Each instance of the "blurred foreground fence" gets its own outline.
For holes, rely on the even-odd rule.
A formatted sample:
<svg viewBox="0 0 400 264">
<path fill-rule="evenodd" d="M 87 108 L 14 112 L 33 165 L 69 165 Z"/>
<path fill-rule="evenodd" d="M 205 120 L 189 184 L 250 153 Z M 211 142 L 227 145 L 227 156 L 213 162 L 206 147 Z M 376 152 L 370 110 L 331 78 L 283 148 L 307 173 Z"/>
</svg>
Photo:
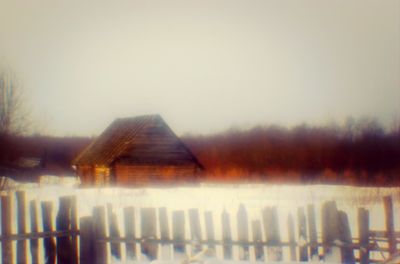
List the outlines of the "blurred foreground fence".
<svg viewBox="0 0 400 264">
<path fill-rule="evenodd" d="M 246 209 L 243 205 L 238 208 L 235 222 L 237 226 L 232 225 L 231 216 L 225 211 L 219 213 L 220 223 L 213 222 L 215 212 L 206 211 L 201 215 L 198 209 L 179 210 L 168 212 L 168 208 L 143 208 L 125 207 L 121 216 L 114 213 L 111 205 L 93 207 L 92 216 L 78 217 L 76 196 L 60 196 L 57 213 L 53 203 L 44 201 L 38 205 L 35 201 L 26 202 L 26 196 L 23 190 L 1 197 L 1 263 L 108 263 L 112 259 L 140 259 L 143 254 L 150 260 L 162 258 L 161 252 L 166 249 L 172 254 L 168 257 L 173 259 L 176 254 L 192 256 L 199 252 L 215 253 L 218 259 L 258 261 L 266 262 L 273 261 L 293 261 L 304 262 L 323 259 L 338 253 L 343 263 L 381 263 L 397 254 L 400 234 L 393 229 L 395 219 L 392 198 L 388 196 L 384 197 L 382 203 L 384 208 L 385 230 L 369 230 L 369 211 L 363 208 L 358 209 L 356 226 L 358 230 L 351 230 L 347 214 L 339 209 L 334 201 L 324 202 L 319 213 L 315 207 L 312 203 L 305 207 L 299 207 L 295 215 L 289 214 L 286 219 L 278 219 L 277 207 L 260 208 L 261 220 L 249 220 Z M 281 225 L 287 226 L 287 240 L 283 241 L 279 230 Z M 372 251 L 379 251 L 383 259 L 377 260 L 369 258 Z M 118 222 L 123 222 L 125 232 L 120 232 Z M 17 221 L 12 221 L 13 210 L 17 210 Z M 12 204 L 13 194 L 16 199 L 16 209 Z M 201 229 L 200 218 L 204 220 L 204 230 Z M 320 226 L 316 224 L 316 216 L 320 217 Z M 215 228 L 219 228 L 221 235 L 216 235 Z M 232 232 L 234 228 L 237 239 L 233 239 Z M 140 223 L 135 225 L 135 219 L 139 219 Z M 234 248 L 240 253 L 234 254 Z M 170 212 L 173 217 L 167 217 Z"/>
</svg>

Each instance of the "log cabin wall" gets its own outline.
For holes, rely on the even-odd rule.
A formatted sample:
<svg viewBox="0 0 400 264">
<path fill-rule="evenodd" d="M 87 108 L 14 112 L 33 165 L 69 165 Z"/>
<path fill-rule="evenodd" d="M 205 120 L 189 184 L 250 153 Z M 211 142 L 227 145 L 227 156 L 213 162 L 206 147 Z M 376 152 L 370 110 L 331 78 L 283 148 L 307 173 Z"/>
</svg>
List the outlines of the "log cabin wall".
<svg viewBox="0 0 400 264">
<path fill-rule="evenodd" d="M 187 183 L 189 184 L 197 182 L 199 178 L 198 167 L 192 164 L 175 166 L 171 165 L 134 165 L 116 164 L 114 167 L 115 180 L 117 185 L 138 185 L 143 186 L 153 184 Z"/>
<path fill-rule="evenodd" d="M 95 166 L 94 169 L 94 185 L 99 186 L 106 185 L 110 185 L 111 183 L 110 173 L 110 169 L 108 167 L 104 166 Z"/>
<path fill-rule="evenodd" d="M 93 166 L 87 165 L 80 165 L 82 166 L 77 166 L 77 170 L 76 172 L 80 179 L 82 185 L 93 185 L 94 181 L 94 179 Z"/>
<path fill-rule="evenodd" d="M 82 166 L 78 166 L 77 169 L 77 174 L 80 178 L 81 182 L 82 185 L 93 186 L 110 185 L 111 181 L 110 173 L 110 169 L 108 167 L 102 166 L 98 166 L 84 165 Z"/>
</svg>

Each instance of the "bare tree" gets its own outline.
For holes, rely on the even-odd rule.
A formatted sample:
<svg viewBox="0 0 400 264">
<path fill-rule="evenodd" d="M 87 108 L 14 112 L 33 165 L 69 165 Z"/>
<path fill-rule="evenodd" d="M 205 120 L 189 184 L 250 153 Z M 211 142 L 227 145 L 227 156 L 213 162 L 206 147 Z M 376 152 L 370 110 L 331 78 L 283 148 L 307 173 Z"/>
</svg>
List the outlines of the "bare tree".
<svg viewBox="0 0 400 264">
<path fill-rule="evenodd" d="M 23 93 L 22 88 L 20 83 L 17 79 L 14 73 L 10 70 L 0 70 L 0 135 L 21 134 L 27 132 L 29 125 L 29 121 L 28 114 L 24 105 Z"/>
</svg>

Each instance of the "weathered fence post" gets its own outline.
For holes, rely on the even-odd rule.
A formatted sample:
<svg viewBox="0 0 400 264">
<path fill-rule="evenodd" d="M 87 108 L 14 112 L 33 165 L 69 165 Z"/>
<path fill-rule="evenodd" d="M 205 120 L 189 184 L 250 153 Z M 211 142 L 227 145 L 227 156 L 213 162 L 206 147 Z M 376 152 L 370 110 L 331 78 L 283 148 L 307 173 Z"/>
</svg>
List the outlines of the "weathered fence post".
<svg viewBox="0 0 400 264">
<path fill-rule="evenodd" d="M 240 243 L 241 241 L 244 245 L 239 248 L 239 259 L 242 260 L 248 260 L 249 258 L 249 248 L 248 243 L 249 239 L 248 228 L 248 218 L 246 210 L 243 204 L 241 204 L 238 211 L 237 216 L 237 221 L 238 239 Z"/>
<path fill-rule="evenodd" d="M 358 211 L 358 226 L 359 242 L 359 246 L 360 264 L 368 264 L 369 262 L 369 211 L 364 209 L 365 208 L 359 208 Z"/>
<path fill-rule="evenodd" d="M 307 229 L 305 212 L 303 207 L 299 207 L 297 211 L 298 219 L 298 224 L 299 244 L 299 260 L 302 261 L 308 261 L 307 244 Z"/>
<path fill-rule="evenodd" d="M 315 209 L 313 204 L 309 204 L 307 207 L 308 228 L 309 239 L 310 249 L 310 259 L 313 260 L 319 260 L 318 243 L 316 227 L 315 213 Z"/>
<path fill-rule="evenodd" d="M 342 262 L 348 264 L 354 264 L 355 262 L 354 252 L 353 249 L 351 232 L 347 215 L 344 211 L 338 211 L 339 216 L 340 234 L 340 239 L 344 244 L 341 249 L 342 258 Z"/>
<path fill-rule="evenodd" d="M 124 212 L 125 232 L 125 236 L 128 241 L 126 242 L 126 253 L 127 259 L 128 261 L 135 260 L 136 258 L 136 243 L 133 241 L 129 241 L 130 240 L 134 240 L 135 238 L 135 222 L 134 207 L 129 206 L 131 207 L 128 207 L 124 208 Z"/>
<path fill-rule="evenodd" d="M 293 219 L 292 214 L 289 214 L 288 217 L 288 235 L 289 241 L 290 255 L 290 259 L 291 261 L 295 261 L 297 259 L 296 254 L 295 238 L 294 229 L 294 223 Z"/>
<path fill-rule="evenodd" d="M 384 199 L 385 222 L 386 226 L 386 236 L 388 240 L 389 250 L 389 254 L 392 255 L 396 252 L 396 239 L 394 229 L 394 221 L 393 204 L 391 196 L 385 196 Z"/>
<path fill-rule="evenodd" d="M 232 244 L 231 227 L 229 215 L 225 210 L 222 213 L 221 218 L 222 232 L 223 250 L 223 254 L 225 259 L 231 259 L 232 257 Z"/>
<path fill-rule="evenodd" d="M 2 246 L 2 263 L 5 264 L 12 264 L 13 262 L 13 258 L 12 243 L 9 239 L 10 234 L 11 236 L 12 230 L 11 199 L 10 195 L 6 195 L 1 197 L 1 232 L 3 239 L 1 242 Z"/>
<path fill-rule="evenodd" d="M 46 232 L 50 233 L 50 232 L 54 231 L 53 225 L 52 212 L 53 206 L 52 202 L 48 201 L 43 201 L 42 203 L 41 201 L 42 213 L 43 227 L 43 231 Z M 45 263 L 48 264 L 55 264 L 56 260 L 56 246 L 55 242 L 54 237 L 47 237 L 44 239 L 45 257 Z"/>
<path fill-rule="evenodd" d="M 17 201 L 18 223 L 18 234 L 26 234 L 26 212 L 25 214 L 26 206 L 26 195 L 24 191 L 17 191 L 16 194 Z M 27 263 L 26 248 L 27 250 L 27 241 L 26 239 L 22 239 L 17 241 L 17 262 L 18 264 L 22 264 Z"/>
<path fill-rule="evenodd" d="M 36 234 L 38 231 L 38 227 L 37 210 L 37 206 L 36 201 L 32 200 L 31 202 L 30 200 L 30 215 L 31 225 L 30 223 L 31 228 L 31 232 L 32 234 Z M 38 264 L 39 262 L 38 249 L 38 239 L 34 238 L 30 240 L 30 246 L 31 254 L 32 264 Z"/>
<path fill-rule="evenodd" d="M 77 205 L 77 201 L 76 196 L 71 196 L 70 199 L 71 205 L 70 209 L 71 215 L 71 230 L 76 231 L 78 231 L 78 220 Z M 73 264 L 78 263 L 78 236 L 79 235 L 75 234 L 72 237 L 71 235 L 72 253 L 71 251 L 72 258 L 72 262 Z"/>
<path fill-rule="evenodd" d="M 266 207 L 263 211 L 263 215 L 264 227 L 267 241 L 268 245 L 267 247 L 268 251 L 267 256 L 269 261 L 282 261 L 282 251 L 280 234 L 279 229 L 278 216 L 276 207 Z"/>
<path fill-rule="evenodd" d="M 142 236 L 141 247 L 141 252 L 147 256 L 151 260 L 157 259 L 158 245 L 155 241 L 157 233 L 156 222 L 156 208 L 141 208 L 141 232 Z"/>
<path fill-rule="evenodd" d="M 205 215 L 205 220 L 206 236 L 208 243 L 208 247 L 214 249 L 215 249 L 215 245 L 213 242 L 215 239 L 214 231 L 213 216 L 211 211 L 206 211 L 204 217 Z"/>
<path fill-rule="evenodd" d="M 59 198 L 59 208 L 58 213 L 56 219 L 56 227 L 57 231 L 67 231 L 67 232 L 71 230 L 71 202 L 70 197 L 66 196 Z M 72 242 L 69 236 L 62 236 L 57 238 L 57 263 L 64 264 L 73 263 L 74 260 L 73 255 Z"/>
<path fill-rule="evenodd" d="M 107 263 L 107 250 L 106 241 L 104 241 L 104 240 L 106 236 L 106 225 L 105 227 L 106 216 L 105 207 L 103 206 L 97 206 L 93 208 L 93 226 L 94 230 L 95 250 L 95 256 L 93 256 L 95 259 L 95 263 L 100 264 Z"/>
<path fill-rule="evenodd" d="M 120 237 L 120 233 L 118 228 L 117 217 L 115 213 L 114 214 L 112 206 L 109 202 L 107 205 L 107 214 L 109 226 L 109 235 L 111 239 L 119 238 Z M 120 242 L 111 242 L 111 255 L 113 256 L 117 259 L 121 259 L 121 253 Z"/>
<path fill-rule="evenodd" d="M 185 247 L 184 238 L 185 240 L 185 228 L 184 211 L 174 211 L 172 215 L 173 233 L 173 238 L 174 242 L 173 247 L 174 247 L 174 251 L 184 253 L 186 252 Z"/>
<path fill-rule="evenodd" d="M 333 247 L 338 247 L 340 246 L 333 243 L 340 241 L 339 217 L 335 201 L 330 201 L 326 202 L 322 205 L 321 211 L 322 219 L 321 223 L 322 225 L 322 237 L 324 253 L 324 259 L 328 258 L 330 255 L 334 254 Z"/>
<path fill-rule="evenodd" d="M 166 252 L 162 251 L 163 255 L 161 257 L 164 259 L 171 259 L 171 254 L 170 250 L 171 246 L 170 245 L 167 241 L 171 240 L 170 239 L 169 224 L 168 218 L 167 209 L 166 207 L 162 207 L 160 208 L 159 209 L 159 218 L 160 234 L 162 242 L 162 246 L 167 246 L 168 250 L 169 248 L 168 252 Z"/>
<path fill-rule="evenodd" d="M 94 225 L 92 216 L 88 216 L 84 217 L 80 217 L 80 262 L 81 264 L 86 263 L 92 263 L 95 258 L 96 250 L 95 252 L 96 241 L 94 238 L 94 232 L 93 225 Z"/>
<path fill-rule="evenodd" d="M 190 228 L 191 238 L 192 244 L 191 242 L 192 254 L 196 254 L 202 250 L 202 244 L 201 246 L 200 242 L 202 239 L 200 226 L 200 222 L 198 209 L 189 209 L 188 213 L 189 213 Z"/>
<path fill-rule="evenodd" d="M 259 220 L 256 220 L 252 221 L 253 241 L 255 243 L 254 247 L 255 257 L 256 261 L 264 261 L 264 249 L 262 244 L 262 236 L 261 231 L 262 233 L 261 227 L 261 223 Z"/>
<path fill-rule="evenodd" d="M 161 240 L 168 240 L 170 239 L 170 235 L 168 226 L 169 226 L 168 220 L 167 211 L 166 207 L 161 207 L 163 208 L 159 208 L 159 216 L 160 230 Z"/>
</svg>

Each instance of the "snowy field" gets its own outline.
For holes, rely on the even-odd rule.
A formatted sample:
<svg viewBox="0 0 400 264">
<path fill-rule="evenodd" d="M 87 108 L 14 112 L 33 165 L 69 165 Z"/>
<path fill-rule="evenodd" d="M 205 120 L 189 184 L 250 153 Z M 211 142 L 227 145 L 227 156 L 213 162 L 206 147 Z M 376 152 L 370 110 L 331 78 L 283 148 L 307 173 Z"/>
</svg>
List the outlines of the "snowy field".
<svg viewBox="0 0 400 264">
<path fill-rule="evenodd" d="M 254 220 L 261 220 L 261 210 L 266 206 L 276 206 L 278 210 L 279 226 L 282 241 L 288 241 L 286 226 L 288 214 L 292 214 L 295 221 L 295 232 L 297 232 L 297 208 L 315 204 L 318 237 L 321 237 L 320 218 L 320 205 L 326 201 L 336 201 L 338 209 L 345 211 L 348 215 L 353 238 L 358 236 L 356 223 L 357 219 L 357 208 L 361 207 L 370 210 L 370 230 L 385 230 L 382 196 L 391 195 L 394 203 L 395 225 L 395 230 L 400 232 L 400 188 L 369 188 L 315 185 L 310 186 L 250 184 L 240 185 L 216 185 L 204 184 L 199 187 L 141 188 L 76 188 L 73 183 L 66 182 L 62 185 L 57 182 L 46 181 L 38 185 L 15 185 L 12 190 L 2 192 L 3 194 L 13 193 L 15 189 L 22 189 L 26 191 L 28 201 L 33 200 L 38 202 L 45 201 L 53 201 L 55 208 L 53 216 L 55 222 L 59 196 L 76 195 L 78 205 L 78 217 L 91 215 L 93 206 L 112 204 L 113 210 L 118 216 L 120 233 L 124 236 L 124 227 L 122 215 L 124 206 L 135 206 L 135 218 L 136 234 L 140 237 L 140 208 L 154 207 L 155 208 L 166 207 L 168 212 L 170 231 L 172 227 L 171 215 L 174 210 L 186 210 L 192 208 L 199 208 L 200 218 L 200 223 L 203 239 L 205 235 L 205 228 L 204 211 L 212 211 L 215 229 L 215 236 L 217 240 L 222 238 L 220 223 L 221 223 L 221 214 L 224 210 L 230 215 L 232 230 L 232 239 L 237 240 L 236 217 L 239 206 L 244 205 L 247 211 L 249 221 Z M 160 260 L 152 262 L 161 264 L 189 262 L 182 260 L 184 256 L 178 257 L 172 252 L 172 246 L 159 247 Z M 139 262 L 148 263 L 146 256 L 140 254 L 140 250 L 137 246 L 138 260 L 134 262 L 126 259 L 125 247 L 121 246 L 122 263 L 135 263 Z M 229 262 L 220 260 L 222 255 L 222 247 L 218 245 L 214 256 L 204 263 L 212 264 L 219 263 L 228 264 Z M 185 211 L 186 233 L 186 239 L 190 239 L 189 220 L 187 211 Z M 233 260 L 239 260 L 240 251 L 238 246 L 233 246 Z M 376 260 L 383 256 L 377 252 L 370 255 Z M 255 261 L 254 251 L 250 248 L 250 261 Z M 288 259 L 289 249 L 284 247 L 284 259 Z M 253 237 L 251 228 L 249 228 L 249 239 Z M 187 244 L 187 252 L 191 252 L 191 246 Z M 42 257 L 43 259 L 43 245 L 40 243 Z M 43 226 L 40 218 L 39 219 L 39 229 Z M 29 232 L 30 224 L 28 218 L 27 228 Z M 109 261 L 120 262 L 109 257 Z M 263 240 L 265 241 L 264 232 L 262 232 Z M 13 214 L 14 222 L 17 216 Z M 299 235 L 295 233 L 296 241 Z M 14 232 L 17 227 L 13 225 Z M 332 262 L 336 261 L 333 256 Z"/>
</svg>

